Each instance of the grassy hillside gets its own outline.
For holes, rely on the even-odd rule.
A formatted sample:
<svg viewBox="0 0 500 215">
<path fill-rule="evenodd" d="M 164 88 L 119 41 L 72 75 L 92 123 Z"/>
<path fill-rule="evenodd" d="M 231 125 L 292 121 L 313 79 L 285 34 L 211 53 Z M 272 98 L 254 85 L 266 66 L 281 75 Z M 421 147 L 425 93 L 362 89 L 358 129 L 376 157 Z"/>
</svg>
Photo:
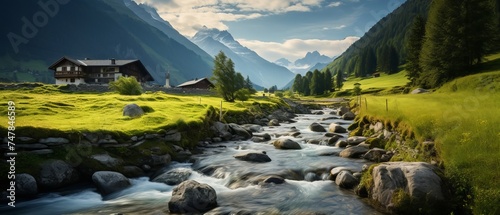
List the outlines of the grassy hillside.
<svg viewBox="0 0 500 215">
<path fill-rule="evenodd" d="M 372 78 L 373 77 L 367 78 L 351 78 L 347 80 L 344 84 L 342 89 L 346 90 L 349 89 L 353 89 L 355 83 L 360 83 L 362 89 L 386 89 L 398 86 L 404 86 L 407 84 L 408 80 L 406 76 L 406 71 L 404 70 L 396 74 L 388 75 L 382 72 L 380 77 Z"/>
<path fill-rule="evenodd" d="M 0 99 L 0 115 L 7 116 L 7 101 L 11 100 L 16 103 L 16 127 L 32 126 L 39 128 L 54 129 L 62 131 L 80 131 L 84 130 L 93 131 L 100 130 L 122 132 L 128 134 L 143 133 L 149 131 L 154 131 L 162 127 L 174 125 L 180 121 L 187 123 L 197 123 L 202 122 L 211 106 L 219 110 L 221 98 L 213 96 L 194 96 L 172 95 L 159 92 L 145 94 L 138 96 L 125 96 L 112 93 L 98 94 L 70 94 L 58 92 L 50 84 L 33 90 L 17 91 L 2 91 Z M 275 104 L 271 98 L 261 98 L 245 102 L 223 103 L 223 111 L 243 111 L 255 102 L 271 105 Z M 133 118 L 122 116 L 123 106 L 134 103 L 150 111 L 140 118 Z M 0 120 L 0 125 L 7 127 L 7 117 Z"/>
<path fill-rule="evenodd" d="M 498 127 L 500 123 L 500 111 L 498 107 L 500 99 L 498 91 L 500 87 L 500 54 L 488 56 L 487 62 L 483 63 L 480 73 L 456 79 L 446 84 L 433 93 L 413 95 L 409 94 L 380 96 L 368 95 L 363 95 L 360 113 L 364 115 L 373 116 L 383 120 L 398 121 L 409 125 L 417 138 L 421 141 L 430 139 L 435 141 L 441 158 L 444 162 L 447 174 L 454 177 L 458 177 L 465 181 L 469 181 L 472 186 L 474 197 L 474 205 L 472 206 L 474 214 L 500 214 L 500 168 L 498 164 L 500 160 L 500 131 Z M 388 104 L 388 111 L 386 111 L 386 100 Z M 391 83 L 389 80 L 383 83 Z"/>
</svg>

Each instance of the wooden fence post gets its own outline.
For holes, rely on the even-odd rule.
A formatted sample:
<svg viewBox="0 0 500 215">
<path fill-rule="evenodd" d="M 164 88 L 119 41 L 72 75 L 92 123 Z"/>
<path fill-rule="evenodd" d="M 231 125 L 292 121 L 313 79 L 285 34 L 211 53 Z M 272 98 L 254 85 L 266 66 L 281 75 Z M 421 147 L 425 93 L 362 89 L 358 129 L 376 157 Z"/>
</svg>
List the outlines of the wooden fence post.
<svg viewBox="0 0 500 215">
<path fill-rule="evenodd" d="M 223 115 L 222 110 L 223 112 L 222 107 L 222 101 L 220 101 L 220 112 L 219 121 L 222 122 L 222 113 Z"/>
<path fill-rule="evenodd" d="M 388 99 L 386 99 L 386 112 L 388 112 Z"/>
</svg>

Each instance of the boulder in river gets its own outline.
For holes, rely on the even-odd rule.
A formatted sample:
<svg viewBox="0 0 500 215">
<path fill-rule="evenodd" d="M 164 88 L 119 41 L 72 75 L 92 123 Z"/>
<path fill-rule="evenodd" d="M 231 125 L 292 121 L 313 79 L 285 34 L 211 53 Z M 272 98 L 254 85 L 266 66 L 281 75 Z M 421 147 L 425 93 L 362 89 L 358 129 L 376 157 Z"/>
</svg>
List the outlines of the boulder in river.
<svg viewBox="0 0 500 215">
<path fill-rule="evenodd" d="M 326 129 L 320 124 L 316 122 L 315 122 L 313 123 L 309 126 L 309 129 L 314 132 L 326 132 Z"/>
<path fill-rule="evenodd" d="M 237 124 L 233 123 L 231 123 L 229 124 L 230 130 L 231 130 L 233 134 L 240 136 L 244 139 L 250 139 L 252 136 L 251 132 L 247 131 L 246 129 L 242 127 Z"/>
<path fill-rule="evenodd" d="M 370 149 L 367 153 L 366 152 L 363 156 L 364 159 L 374 162 L 381 162 L 382 160 L 382 156 L 386 154 L 386 151 L 382 149 L 378 148 L 372 148 L 374 149 Z"/>
<path fill-rule="evenodd" d="M 347 129 L 346 129 L 338 124 L 334 123 L 331 123 L 329 126 L 329 131 L 335 133 L 347 133 Z"/>
<path fill-rule="evenodd" d="M 394 202 L 394 201 L 406 198 L 411 200 L 409 204 L 419 204 L 414 208 L 420 208 L 424 206 L 438 208 L 443 206 L 439 204 L 445 200 L 441 189 L 442 181 L 440 177 L 435 172 L 440 171 L 435 167 L 427 163 L 421 162 L 387 162 L 374 167 L 372 171 L 373 182 L 373 186 L 371 190 L 371 198 L 379 203 L 389 211 L 400 210 L 405 208 L 393 208 L 396 207 L 401 206 L 400 202 Z M 403 205 L 403 207 L 410 208 L 409 205 Z M 405 211 L 400 212 L 405 213 Z"/>
<path fill-rule="evenodd" d="M 347 171 L 343 170 L 345 171 L 341 171 L 337 176 L 335 180 L 335 183 L 339 186 L 343 188 L 350 189 L 359 184 L 359 181 L 353 176 L 351 172 Z"/>
<path fill-rule="evenodd" d="M 127 178 L 122 174 L 117 172 L 109 171 L 97 171 L 99 172 L 95 172 L 92 176 L 92 179 L 97 188 L 100 192 L 100 193 L 104 195 L 119 191 L 124 189 L 130 186 L 131 184 L 128 178 Z"/>
<path fill-rule="evenodd" d="M 182 182 L 187 180 L 191 176 L 192 172 L 190 169 L 184 168 L 177 168 L 164 173 L 156 177 L 151 181 L 155 182 L 164 183 L 168 185 L 176 185 L 182 183 Z"/>
<path fill-rule="evenodd" d="M 252 151 L 250 152 L 242 152 L 237 154 L 232 157 L 236 157 L 234 158 L 245 161 L 261 163 L 268 162 L 272 161 L 271 160 L 268 155 L 262 152 Z"/>
<path fill-rule="evenodd" d="M 143 115 L 144 115 L 144 111 L 142 109 L 139 105 L 132 103 L 134 104 L 129 104 L 124 107 L 123 110 L 123 116 L 128 116 L 133 118 L 140 117 Z"/>
<path fill-rule="evenodd" d="M 296 142 L 290 139 L 282 139 L 284 138 L 273 141 L 273 145 L 278 149 L 301 149 L 301 146 Z"/>
<path fill-rule="evenodd" d="M 353 146 L 345 149 L 341 151 L 339 155 L 340 157 L 349 158 L 359 158 L 367 152 L 370 150 L 364 147 L 357 146 Z"/>
<path fill-rule="evenodd" d="M 196 181 L 192 180 L 188 180 L 183 182 L 173 189 L 172 196 L 171 200 L 168 203 L 168 207 L 171 213 L 196 214 L 201 214 L 214 208 L 217 207 L 217 197 L 216 192 L 213 188 L 206 184 L 202 184 Z"/>
<path fill-rule="evenodd" d="M 349 112 L 346 113 L 342 115 L 342 119 L 347 120 L 353 120 L 355 118 L 355 114 L 349 111 Z"/>
<path fill-rule="evenodd" d="M 268 125 L 271 126 L 280 126 L 279 120 L 277 119 L 273 119 L 269 121 Z"/>
<path fill-rule="evenodd" d="M 352 136 L 348 138 L 347 138 L 346 142 L 347 140 L 348 145 L 354 146 L 359 144 L 367 140 L 367 138 L 362 136 Z"/>
</svg>

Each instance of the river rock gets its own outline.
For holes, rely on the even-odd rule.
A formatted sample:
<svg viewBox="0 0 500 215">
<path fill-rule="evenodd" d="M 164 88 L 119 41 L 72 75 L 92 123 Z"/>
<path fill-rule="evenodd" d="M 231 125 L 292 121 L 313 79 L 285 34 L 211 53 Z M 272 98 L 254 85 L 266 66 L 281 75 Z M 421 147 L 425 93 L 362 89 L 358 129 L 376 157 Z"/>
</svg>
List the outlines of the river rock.
<svg viewBox="0 0 500 215">
<path fill-rule="evenodd" d="M 269 121 L 268 125 L 271 126 L 280 126 L 279 120 L 275 119 L 273 119 Z"/>
<path fill-rule="evenodd" d="M 132 178 L 143 176 L 145 175 L 144 171 L 140 168 L 136 166 L 124 166 L 122 171 L 120 172 L 123 174 L 127 177 Z"/>
<path fill-rule="evenodd" d="M 267 140 L 271 140 L 271 135 L 267 133 L 254 133 L 253 136 L 256 137 L 260 137 L 267 141 Z"/>
<path fill-rule="evenodd" d="M 37 142 L 37 140 L 33 138 L 29 137 L 17 136 L 15 138 L 16 147 L 19 147 L 20 144 L 32 144 Z M 7 144 L 10 140 L 6 137 L 4 139 L 4 143 Z"/>
<path fill-rule="evenodd" d="M 278 139 L 273 142 L 273 145 L 278 149 L 301 149 L 301 146 L 296 142 L 290 139 Z"/>
<path fill-rule="evenodd" d="M 342 140 L 338 140 L 335 144 L 335 146 L 341 148 L 345 148 L 348 144 L 346 141 Z"/>
<path fill-rule="evenodd" d="M 184 168 L 177 168 L 164 173 L 156 177 L 151 181 L 155 182 L 164 183 L 168 185 L 176 185 L 182 183 L 182 182 L 187 180 L 191 176 L 192 172 L 190 169 Z"/>
<path fill-rule="evenodd" d="M 271 160 L 268 155 L 261 152 L 256 152 L 242 152 L 237 154 L 232 157 L 236 157 L 234 158 L 245 161 L 255 162 L 259 163 L 270 162 Z"/>
<path fill-rule="evenodd" d="M 124 189 L 130 186 L 131 184 L 128 178 L 127 178 L 122 174 L 117 172 L 107 171 L 97 171 L 99 172 L 95 172 L 92 176 L 93 181 L 100 193 L 104 195 L 119 191 Z"/>
<path fill-rule="evenodd" d="M 182 138 L 182 136 L 180 132 L 176 130 L 172 130 L 172 131 L 167 132 L 164 138 L 166 140 L 164 141 L 171 142 L 180 142 Z"/>
<path fill-rule="evenodd" d="M 341 151 L 339 155 L 340 157 L 349 158 L 358 158 L 362 156 L 364 154 L 370 150 L 364 147 L 354 146 L 345 149 Z"/>
<path fill-rule="evenodd" d="M 340 172 L 345 171 L 352 171 L 349 168 L 345 167 L 336 167 L 330 170 L 330 174 L 329 177 L 331 181 L 332 179 L 334 182 L 336 178 Z"/>
<path fill-rule="evenodd" d="M 123 160 L 111 157 L 110 155 L 106 154 L 95 154 L 97 155 L 92 155 L 91 158 L 97 161 L 107 167 L 112 168 L 119 166 L 123 163 Z"/>
<path fill-rule="evenodd" d="M 229 126 L 232 132 L 233 133 L 244 138 L 245 139 L 250 139 L 252 136 L 251 132 L 248 131 L 242 127 L 234 123 L 230 123 Z"/>
<path fill-rule="evenodd" d="M 143 115 L 144 115 L 144 111 L 142 109 L 139 105 L 132 103 L 134 104 L 129 104 L 124 107 L 123 110 L 123 116 L 128 116 L 133 118 L 140 117 Z"/>
<path fill-rule="evenodd" d="M 347 120 L 353 120 L 355 118 L 355 114 L 349 111 L 349 112 L 346 113 L 342 115 L 342 119 Z"/>
<path fill-rule="evenodd" d="M 15 176 L 16 188 L 16 195 L 27 197 L 31 197 L 37 194 L 38 190 L 37 183 L 35 179 L 32 175 L 24 173 L 20 174 L 16 174 Z"/>
<path fill-rule="evenodd" d="M 374 162 L 381 162 L 382 160 L 382 156 L 386 154 L 386 151 L 382 149 L 378 148 L 375 148 L 371 149 L 362 156 L 365 159 Z"/>
<path fill-rule="evenodd" d="M 171 200 L 168 203 L 168 207 L 171 213 L 196 214 L 200 214 L 210 210 L 217 207 L 217 196 L 215 190 L 207 184 L 201 184 L 196 181 L 192 180 L 188 180 L 183 182 L 173 189 L 172 196 Z"/>
<path fill-rule="evenodd" d="M 346 142 L 347 140 L 348 145 L 354 146 L 359 144 L 367 140 L 367 138 L 362 136 L 354 136 L 347 138 Z"/>
<path fill-rule="evenodd" d="M 352 172 L 347 171 L 343 170 L 345 171 L 341 171 L 337 176 L 335 180 L 335 183 L 339 186 L 343 188 L 350 189 L 359 184 L 359 181 L 350 173 Z"/>
<path fill-rule="evenodd" d="M 44 144 L 39 143 L 35 143 L 33 144 L 15 144 L 16 148 L 23 149 L 27 149 L 31 150 L 42 149 L 48 148 L 48 146 Z"/>
<path fill-rule="evenodd" d="M 37 180 L 40 187 L 49 189 L 53 189 L 58 188 L 75 183 L 79 180 L 79 175 L 77 171 L 73 167 L 67 163 L 61 160 L 48 160 L 40 165 L 39 180 Z"/>
<path fill-rule="evenodd" d="M 320 110 L 316 110 L 318 111 L 312 111 L 312 114 L 317 115 L 324 115 L 324 112 Z"/>
<path fill-rule="evenodd" d="M 230 129 L 228 125 L 221 122 L 214 122 L 212 127 L 210 128 L 219 135 L 219 137 L 220 137 L 224 140 L 229 140 L 232 138 L 232 134 L 230 133 Z"/>
<path fill-rule="evenodd" d="M 314 122 L 315 123 L 312 123 L 309 127 L 310 130 L 314 132 L 326 132 L 326 130 L 323 126 L 318 123 Z"/>
<path fill-rule="evenodd" d="M 421 162 L 387 162 L 374 167 L 372 171 L 373 181 L 373 185 L 371 198 L 384 206 L 389 210 L 394 206 L 393 199 L 394 195 L 397 190 L 401 190 L 412 199 L 417 199 L 432 204 L 444 200 L 444 198 L 441 187 L 442 181 L 440 177 L 436 174 L 437 168 L 427 163 Z"/>
<path fill-rule="evenodd" d="M 285 179 L 283 177 L 275 175 L 270 176 L 266 177 L 263 181 L 263 183 L 268 183 L 281 184 L 285 182 Z"/>
<path fill-rule="evenodd" d="M 166 165 L 170 163 L 171 161 L 171 156 L 168 154 L 164 154 L 166 155 L 150 155 L 147 159 L 147 164 L 151 166 L 157 166 Z"/>
<path fill-rule="evenodd" d="M 52 137 L 48 137 L 50 138 L 44 138 L 39 140 L 40 143 L 45 144 L 68 144 L 70 141 L 68 139 L 59 137 L 58 138 Z"/>
<path fill-rule="evenodd" d="M 28 151 L 27 153 L 31 154 L 42 155 L 52 154 L 53 152 L 53 150 L 51 149 L 38 149 L 36 150 Z"/>
<path fill-rule="evenodd" d="M 341 106 L 337 111 L 337 115 L 342 116 L 346 113 L 350 111 L 349 107 L 345 106 Z"/>
<path fill-rule="evenodd" d="M 331 123 L 329 126 L 329 132 L 338 133 L 347 133 L 347 130 L 343 127 L 338 124 L 334 123 Z"/>
<path fill-rule="evenodd" d="M 252 132 L 260 132 L 264 130 L 262 126 L 257 124 L 245 124 L 241 126 L 244 128 Z"/>
</svg>

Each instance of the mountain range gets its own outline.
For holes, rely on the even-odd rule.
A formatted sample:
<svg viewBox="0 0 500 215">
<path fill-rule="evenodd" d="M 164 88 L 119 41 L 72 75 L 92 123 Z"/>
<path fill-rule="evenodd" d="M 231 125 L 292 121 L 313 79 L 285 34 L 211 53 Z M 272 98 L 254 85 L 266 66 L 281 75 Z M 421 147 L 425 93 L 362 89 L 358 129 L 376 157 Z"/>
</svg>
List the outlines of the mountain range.
<svg viewBox="0 0 500 215">
<path fill-rule="evenodd" d="M 312 51 L 314 52 L 309 52 L 302 58 L 295 60 L 293 63 L 287 59 L 283 58 L 278 59 L 274 63 L 278 65 L 283 66 L 287 68 L 294 73 L 303 75 L 309 71 L 312 71 L 316 69 L 320 70 L 327 66 L 336 57 L 332 58 L 331 58 L 325 55 L 320 54 L 318 51 Z"/>
<path fill-rule="evenodd" d="M 275 64 L 268 61 L 259 56 L 258 54 L 237 42 L 228 31 L 221 31 L 217 29 L 211 29 L 204 27 L 195 34 L 191 40 L 206 52 L 213 56 L 217 55 L 222 50 L 228 58 L 231 58 L 235 65 L 235 70 L 241 73 L 244 77 L 248 76 L 253 83 L 265 87 L 270 87 L 276 85 L 281 88 L 294 78 L 294 74 L 286 68 Z"/>
<path fill-rule="evenodd" d="M 199 49 L 188 40 L 184 38 L 170 26 L 159 21 L 155 21 L 155 16 L 147 7 L 136 5 L 133 1 L 113 0 L 60 1 L 52 0 L 47 1 L 27 0 L 25 1 L 9 1 L 5 3 L 0 12 L 0 19 L 10 21 L 3 23 L 0 31 L 1 35 L 9 35 L 9 40 L 0 40 L 0 71 L 3 79 L 9 79 L 15 70 L 18 81 L 40 81 L 38 76 L 43 77 L 42 81 L 46 81 L 47 76 L 52 76 L 48 70 L 48 66 L 64 56 L 79 59 L 87 58 L 96 59 L 140 59 L 158 84 L 164 84 L 167 70 L 171 73 L 171 83 L 178 84 L 196 77 L 209 77 L 212 72 L 213 62 L 210 56 Z"/>
<path fill-rule="evenodd" d="M 408 0 L 386 16 L 381 19 L 372 27 L 358 40 L 354 43 L 342 54 L 327 66 L 335 75 L 340 71 L 348 75 L 353 74 L 360 66 L 361 58 L 361 54 L 369 51 L 374 52 L 377 56 L 377 58 L 385 58 L 381 54 L 381 52 L 384 48 L 394 46 L 399 57 L 399 64 L 403 64 L 405 62 L 406 52 L 405 42 L 406 44 L 407 33 L 413 22 L 415 17 L 420 16 L 426 19 L 432 0 Z"/>
</svg>

